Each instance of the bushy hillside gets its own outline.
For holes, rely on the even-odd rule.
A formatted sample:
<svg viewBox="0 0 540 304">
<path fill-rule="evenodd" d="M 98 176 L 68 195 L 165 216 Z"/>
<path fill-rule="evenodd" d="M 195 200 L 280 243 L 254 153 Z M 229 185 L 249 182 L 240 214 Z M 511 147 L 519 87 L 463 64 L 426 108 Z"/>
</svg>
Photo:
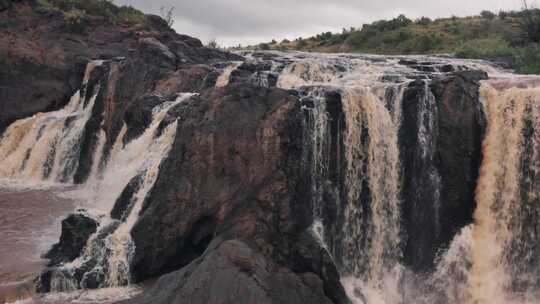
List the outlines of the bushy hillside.
<svg viewBox="0 0 540 304">
<path fill-rule="evenodd" d="M 433 20 L 425 17 L 416 20 L 412 20 L 403 15 L 391 20 L 382 20 L 369 24 L 365 24 L 360 28 L 343 29 L 342 33 L 336 33 L 326 32 L 310 38 L 304 39 L 300 38 L 293 41 L 284 40 L 280 43 L 275 41 L 258 45 L 256 49 L 267 49 L 294 50 L 324 52 L 356 52 L 393 55 L 400 54 L 433 54 L 450 53 L 462 58 L 477 58 L 493 60 L 503 63 L 523 73 L 540 73 L 540 49 L 537 45 L 540 41 L 540 10 L 525 10 L 520 12 L 501 12 L 497 14 L 488 11 L 484 11 L 478 16 L 460 18 L 456 17 Z"/>
</svg>

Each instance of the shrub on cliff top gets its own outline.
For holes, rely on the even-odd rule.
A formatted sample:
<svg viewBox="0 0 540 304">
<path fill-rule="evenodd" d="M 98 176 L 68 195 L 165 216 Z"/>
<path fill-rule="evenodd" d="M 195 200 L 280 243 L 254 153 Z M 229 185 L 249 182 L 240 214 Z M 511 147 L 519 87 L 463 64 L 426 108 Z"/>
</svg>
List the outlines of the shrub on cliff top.
<svg viewBox="0 0 540 304">
<path fill-rule="evenodd" d="M 69 11 L 64 13 L 64 20 L 68 29 L 73 32 L 82 32 L 86 26 L 86 15 L 84 11 L 76 9 L 73 9 Z"/>
</svg>

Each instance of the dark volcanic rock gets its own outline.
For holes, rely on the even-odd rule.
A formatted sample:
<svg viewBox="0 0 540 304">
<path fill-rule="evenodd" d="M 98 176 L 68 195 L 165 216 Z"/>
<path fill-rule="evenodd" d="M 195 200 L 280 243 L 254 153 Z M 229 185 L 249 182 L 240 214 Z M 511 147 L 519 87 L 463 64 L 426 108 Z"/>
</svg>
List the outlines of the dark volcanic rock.
<svg viewBox="0 0 540 304">
<path fill-rule="evenodd" d="M 155 38 L 143 38 L 139 41 L 141 48 L 141 50 L 144 55 L 145 62 L 151 63 L 165 69 L 174 69 L 176 66 L 176 56 L 170 51 L 168 47 Z"/>
<path fill-rule="evenodd" d="M 340 282 L 340 275 L 337 270 L 332 258 L 326 249 L 322 247 L 318 240 L 317 241 L 311 232 L 305 232 L 294 241 L 291 249 L 293 256 L 289 261 L 290 268 L 296 273 L 313 273 L 323 280 L 323 290 L 326 297 L 330 299 L 334 303 L 348 303 L 349 301 Z"/>
<path fill-rule="evenodd" d="M 97 222 L 94 220 L 82 214 L 73 214 L 62 221 L 62 231 L 59 243 L 54 245 L 50 251 L 46 253 L 44 257 L 50 260 L 49 266 L 56 265 L 66 262 L 71 262 L 79 256 L 89 238 L 97 230 Z"/>
<path fill-rule="evenodd" d="M 243 85 L 218 89 L 211 89 L 177 107 L 174 114 L 179 118 L 178 135 L 168 158 L 164 163 L 158 179 L 137 223 L 132 232 L 137 248 L 134 259 L 134 269 L 136 276 L 142 279 L 182 265 L 177 265 L 184 248 L 185 240 L 198 220 L 205 217 L 214 217 L 221 227 L 225 227 L 225 221 L 238 224 L 229 217 L 241 206 L 239 212 L 266 217 L 262 209 L 288 211 L 294 191 L 290 187 L 302 180 L 289 179 L 293 185 L 288 185 L 285 170 L 300 170 L 297 165 L 293 167 L 283 162 L 287 160 L 284 149 L 289 147 L 299 149 L 297 140 L 290 137 L 294 131 L 288 129 L 298 106 L 295 98 L 280 90 L 267 90 L 250 86 Z M 249 222 L 244 224 L 243 234 L 254 233 L 255 223 Z M 287 225 L 303 222 L 290 220 Z"/>
<path fill-rule="evenodd" d="M 437 253 L 447 247 L 454 236 L 463 227 L 472 223 L 475 206 L 474 194 L 482 157 L 482 144 L 486 123 L 479 97 L 479 80 L 487 78 L 485 72 L 471 71 L 464 71 L 450 74 L 434 80 L 428 89 L 424 81 L 418 80 L 410 85 L 405 95 L 403 105 L 403 123 L 400 135 L 401 156 L 403 167 L 403 208 L 404 228 L 406 232 L 405 250 L 404 254 L 406 262 L 416 271 L 426 271 L 432 269 Z M 431 136 L 421 138 L 420 127 L 430 131 Z"/>
<path fill-rule="evenodd" d="M 175 94 L 179 92 L 198 92 L 215 86 L 216 81 L 220 74 L 218 72 L 206 65 L 193 65 L 191 66 L 183 67 L 178 70 L 169 73 L 162 78 L 156 85 L 156 91 L 166 95 Z"/>
<path fill-rule="evenodd" d="M 438 101 L 439 125 L 439 136 L 437 140 L 437 161 L 436 165 L 441 178 L 441 207 L 439 220 L 440 230 L 439 248 L 447 247 L 455 235 L 465 226 L 473 222 L 473 213 L 476 208 L 475 193 L 482 157 L 482 144 L 487 124 L 479 96 L 479 80 L 487 79 L 487 73 L 478 71 L 457 72 L 449 77 L 434 81 L 432 85 L 434 96 Z"/>
<path fill-rule="evenodd" d="M 254 303 L 296 304 L 305 303 L 334 303 L 323 293 L 323 283 L 319 277 L 312 273 L 295 273 L 274 263 L 252 245 L 245 241 L 235 239 L 226 241 L 217 240 L 213 242 L 203 256 L 195 260 L 188 266 L 179 271 L 163 276 L 149 292 L 138 298 L 132 299 L 124 303 L 142 304 L 219 303 L 227 304 Z"/>
<path fill-rule="evenodd" d="M 129 213 L 133 206 L 133 197 L 137 192 L 140 188 L 143 179 L 141 175 L 137 175 L 130 181 L 126 187 L 122 192 L 116 201 L 113 208 L 111 212 L 111 218 L 122 221 L 124 221 Z"/>
</svg>

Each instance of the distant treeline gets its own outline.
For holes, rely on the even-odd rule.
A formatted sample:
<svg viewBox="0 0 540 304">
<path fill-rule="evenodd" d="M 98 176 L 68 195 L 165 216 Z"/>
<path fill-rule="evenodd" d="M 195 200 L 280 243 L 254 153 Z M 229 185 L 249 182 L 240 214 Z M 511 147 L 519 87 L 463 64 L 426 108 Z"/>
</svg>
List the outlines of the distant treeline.
<svg viewBox="0 0 540 304">
<path fill-rule="evenodd" d="M 251 48 L 263 50 L 275 49 L 282 50 L 294 50 L 324 52 L 356 52 L 380 54 L 437 54 L 444 53 L 453 54 L 461 58 L 473 58 L 494 60 L 505 64 L 521 73 L 540 73 L 540 10 L 526 7 L 521 11 L 502 11 L 497 14 L 489 11 L 483 11 L 479 16 L 442 18 L 434 20 L 424 17 L 414 20 L 401 15 L 391 20 L 381 20 L 355 28 L 343 29 L 341 33 L 325 32 L 310 38 L 303 39 L 299 38 L 293 41 L 286 40 L 260 44 Z"/>
</svg>

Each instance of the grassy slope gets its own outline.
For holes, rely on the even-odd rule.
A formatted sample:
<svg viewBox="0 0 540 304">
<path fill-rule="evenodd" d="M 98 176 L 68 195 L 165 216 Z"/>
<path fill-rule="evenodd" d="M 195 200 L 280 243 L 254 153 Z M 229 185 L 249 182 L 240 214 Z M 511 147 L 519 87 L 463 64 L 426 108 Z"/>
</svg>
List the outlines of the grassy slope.
<svg viewBox="0 0 540 304">
<path fill-rule="evenodd" d="M 457 18 L 448 18 L 432 21 L 426 18 L 412 21 L 403 16 L 387 21 L 379 21 L 368 25 L 364 25 L 361 30 L 344 30 L 342 34 L 323 33 L 311 38 L 257 45 L 257 49 L 289 49 L 306 51 L 329 52 L 356 52 L 380 54 L 453 54 L 461 58 L 477 58 L 493 60 L 506 63 L 521 73 L 540 73 L 540 47 L 528 41 L 521 28 L 522 17 L 519 12 L 503 13 L 498 16 L 492 15 Z"/>
</svg>

